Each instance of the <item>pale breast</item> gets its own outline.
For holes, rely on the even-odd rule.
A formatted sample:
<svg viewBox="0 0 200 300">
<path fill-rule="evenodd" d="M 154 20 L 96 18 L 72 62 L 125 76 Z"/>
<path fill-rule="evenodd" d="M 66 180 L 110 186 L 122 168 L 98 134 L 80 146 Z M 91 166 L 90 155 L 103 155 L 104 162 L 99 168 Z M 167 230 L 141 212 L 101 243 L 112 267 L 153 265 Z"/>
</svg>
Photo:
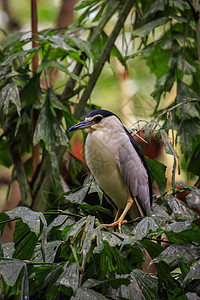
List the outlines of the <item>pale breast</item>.
<svg viewBox="0 0 200 300">
<path fill-rule="evenodd" d="M 104 191 L 115 203 L 119 208 L 124 208 L 126 204 L 129 194 L 129 190 L 125 182 L 122 177 L 118 164 L 119 148 L 121 146 L 115 132 L 112 132 L 112 141 L 109 134 L 107 134 L 102 130 L 97 130 L 99 131 L 94 131 L 88 134 L 86 141 L 86 148 L 85 146 L 86 154 L 86 158 L 87 164 L 91 172 L 96 180 L 98 184 Z"/>
</svg>

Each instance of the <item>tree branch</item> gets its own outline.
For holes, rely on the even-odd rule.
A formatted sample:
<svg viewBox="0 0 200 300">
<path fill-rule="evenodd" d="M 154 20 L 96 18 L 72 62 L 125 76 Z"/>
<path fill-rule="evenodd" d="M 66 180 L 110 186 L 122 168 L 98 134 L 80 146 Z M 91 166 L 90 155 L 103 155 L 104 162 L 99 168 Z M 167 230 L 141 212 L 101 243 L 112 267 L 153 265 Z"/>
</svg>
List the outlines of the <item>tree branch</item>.
<svg viewBox="0 0 200 300">
<path fill-rule="evenodd" d="M 89 42 L 94 44 L 97 40 L 103 29 L 106 24 L 116 11 L 118 8 L 120 4 L 120 1 L 116 1 L 110 8 L 110 4 L 108 7 L 104 17 L 102 19 L 98 25 L 92 33 L 88 40 Z M 75 86 L 76 82 L 77 81 L 70 77 L 61 96 L 61 99 L 65 99 L 65 98 L 69 99 L 68 95 L 72 94 L 72 92 Z M 83 66 L 80 62 L 77 62 L 73 72 L 75 75 L 79 76 L 82 70 Z"/>
<path fill-rule="evenodd" d="M 127 17 L 133 5 L 134 1 L 132 0 L 127 0 L 124 5 L 119 15 L 118 20 L 113 30 L 107 40 L 104 46 L 103 50 L 95 67 L 93 72 L 90 76 L 90 78 L 88 84 L 81 97 L 78 104 L 75 106 L 74 117 L 74 118 L 79 119 L 82 113 L 88 99 L 96 83 L 105 63 L 106 62 L 113 47 L 116 39 L 119 33 L 122 28 Z"/>
</svg>

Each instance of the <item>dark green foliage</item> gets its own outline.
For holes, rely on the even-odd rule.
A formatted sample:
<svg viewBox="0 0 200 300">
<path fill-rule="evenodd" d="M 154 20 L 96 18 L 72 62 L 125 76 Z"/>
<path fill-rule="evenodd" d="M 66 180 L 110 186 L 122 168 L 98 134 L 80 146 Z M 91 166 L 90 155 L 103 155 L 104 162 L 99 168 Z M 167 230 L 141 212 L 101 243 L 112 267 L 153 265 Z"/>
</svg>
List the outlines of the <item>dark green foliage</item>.
<svg viewBox="0 0 200 300">
<path fill-rule="evenodd" d="M 105 229 L 91 213 L 90 206 L 75 206 L 72 200 L 70 207 L 55 217 L 53 211 L 46 214 L 32 212 L 23 206 L 6 213 L 0 213 L 0 223 L 6 221 L 6 215 L 13 218 L 20 217 L 16 224 L 13 243 L 4 244 L 2 253 L 0 270 L 4 283 L 6 291 L 16 295 L 20 293 L 26 296 L 30 293 L 30 298 L 34 299 L 38 292 L 48 298 L 59 299 L 59 294 L 68 299 L 75 299 L 80 295 L 94 295 L 99 299 L 122 299 L 134 299 L 150 299 L 156 299 L 162 294 L 172 298 L 185 295 L 199 279 L 200 234 L 199 228 L 196 224 L 196 214 L 182 216 L 182 207 L 171 206 L 170 212 L 168 205 L 162 207 L 166 215 L 159 216 L 156 212 L 158 207 L 155 202 L 154 215 L 131 224 L 122 225 L 123 233 Z M 140 269 L 145 258 L 145 249 L 151 255 L 157 271 L 153 276 L 144 272 Z M 48 225 L 46 219 L 51 213 L 53 217 Z M 170 197 L 166 196 L 166 204 Z M 164 232 L 168 239 L 162 235 Z M 166 241 L 165 246 L 161 241 Z M 81 217 L 82 213 L 87 217 Z M 60 235 L 54 234 L 60 231 Z M 198 295 L 198 289 L 194 289 Z M 196 193 L 200 191 L 195 189 Z"/>
<path fill-rule="evenodd" d="M 9 167 L 14 163 L 14 174 L 19 182 L 22 196 L 21 204 L 32 208 L 21 206 L 10 211 L 0 213 L 0 233 L 2 234 L 5 224 L 16 220 L 13 242 L 0 245 L 0 271 L 5 293 L 9 298 L 13 295 L 25 299 L 64 299 L 79 300 L 132 299 L 136 300 L 155 299 L 197 299 L 200 295 L 200 237 L 199 220 L 197 213 L 200 209 L 200 192 L 198 188 L 200 171 L 200 114 L 199 97 L 200 85 L 198 51 L 200 44 L 197 34 L 199 11 L 195 11 L 192 0 L 156 0 L 140 1 L 93 0 L 79 2 L 75 9 L 81 12 L 76 23 L 64 29 L 62 33 L 55 29 L 47 29 L 39 32 L 36 49 L 29 48 L 31 40 L 23 33 L 6 35 L 0 54 L 0 164 Z M 122 226 L 122 233 L 104 227 L 104 216 L 113 218 L 113 214 L 108 208 L 102 207 L 103 193 L 93 179 L 89 176 L 83 181 L 84 164 L 70 153 L 69 139 L 73 134 L 65 131 L 77 122 L 72 113 L 79 106 L 73 101 L 88 88 L 91 76 L 96 67 L 103 68 L 99 60 L 112 33 L 108 36 L 104 27 L 111 17 L 122 30 L 123 51 L 112 41 L 111 50 L 105 60 L 109 62 L 111 56 L 116 56 L 126 71 L 129 71 L 129 60 L 136 57 L 144 60 L 156 79 L 152 95 L 156 103 L 153 119 L 145 127 L 151 131 L 158 128 L 157 136 L 162 138 L 166 152 L 174 157 L 174 164 L 172 180 L 173 190 L 163 194 L 167 181 L 165 174 L 166 166 L 157 161 L 147 160 L 152 181 L 157 183 L 161 196 L 153 201 L 152 216 L 128 222 Z M 182 190 L 188 193 L 184 202 L 178 199 L 175 187 L 175 173 L 176 165 L 180 165 L 190 177 L 197 179 L 197 187 L 178 182 Z M 33 146 L 40 142 L 41 163 L 32 177 L 31 158 L 24 166 L 20 157 L 32 154 Z M 68 168 L 72 187 L 66 194 L 60 176 L 60 166 L 65 165 L 64 156 L 66 150 L 70 157 Z M 133 2 L 130 26 L 120 23 L 119 14 L 129 1 Z M 54 83 L 50 75 L 53 68 L 62 72 L 66 79 L 65 86 L 61 87 Z M 157 270 L 154 274 L 143 272 L 142 267 L 148 251 Z M 173 89 L 177 89 L 175 97 L 170 104 L 163 103 L 164 96 Z M 32 59 L 35 54 L 39 54 L 39 67 L 33 76 L 31 69 Z M 90 103 L 85 105 L 80 115 L 82 120 L 89 110 L 100 108 Z M 174 150 L 179 143 L 181 155 Z M 87 197 L 91 197 L 95 202 L 89 202 Z M 51 83 L 45 87 L 44 80 Z M 167 133 L 173 131 L 172 139 Z M 72 71 L 75 63 L 77 71 Z M 96 82 L 92 82 L 91 92 Z M 65 208 L 57 210 L 58 205 Z"/>
</svg>

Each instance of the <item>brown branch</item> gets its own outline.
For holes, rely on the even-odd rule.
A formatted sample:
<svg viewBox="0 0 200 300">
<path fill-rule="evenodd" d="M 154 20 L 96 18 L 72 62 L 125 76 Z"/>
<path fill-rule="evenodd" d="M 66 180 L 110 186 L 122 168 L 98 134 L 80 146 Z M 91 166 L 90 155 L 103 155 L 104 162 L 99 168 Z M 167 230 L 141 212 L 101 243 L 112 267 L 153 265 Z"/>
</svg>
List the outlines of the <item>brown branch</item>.
<svg viewBox="0 0 200 300">
<path fill-rule="evenodd" d="M 78 104 L 75 106 L 74 117 L 74 118 L 79 119 L 82 113 L 88 99 L 97 81 L 105 63 L 108 59 L 110 53 L 114 45 L 116 39 L 119 33 L 122 28 L 127 17 L 133 5 L 134 1 L 132 0 L 127 0 L 124 5 L 119 15 L 118 20 L 113 30 L 107 40 L 97 63 L 92 74 L 91 73 L 90 78 L 88 84 L 81 97 Z"/>
</svg>

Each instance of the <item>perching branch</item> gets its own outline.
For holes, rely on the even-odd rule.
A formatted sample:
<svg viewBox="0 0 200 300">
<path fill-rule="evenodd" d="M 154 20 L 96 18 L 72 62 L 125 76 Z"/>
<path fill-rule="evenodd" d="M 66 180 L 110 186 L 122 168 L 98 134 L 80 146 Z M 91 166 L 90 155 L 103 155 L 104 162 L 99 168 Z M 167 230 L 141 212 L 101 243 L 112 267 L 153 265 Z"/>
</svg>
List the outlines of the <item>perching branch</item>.
<svg viewBox="0 0 200 300">
<path fill-rule="evenodd" d="M 110 4 L 108 7 L 104 17 L 102 19 L 89 38 L 89 42 L 93 44 L 95 44 L 97 40 L 103 29 L 107 23 L 116 11 L 118 8 L 120 4 L 120 1 L 116 1 L 112 6 Z M 69 99 L 69 95 L 71 95 L 76 83 L 76 79 L 75 81 L 72 77 L 70 77 L 61 96 L 61 99 L 65 99 L 65 98 Z M 81 72 L 83 67 L 82 63 L 78 62 L 77 62 L 73 72 L 75 75 L 79 76 Z"/>
<path fill-rule="evenodd" d="M 97 81 L 105 63 L 106 62 L 113 47 L 116 39 L 119 33 L 122 28 L 127 17 L 133 5 L 134 1 L 132 0 L 127 0 L 124 5 L 119 15 L 118 20 L 113 30 L 107 40 L 97 63 L 92 74 L 91 73 L 90 78 L 88 84 L 81 97 L 78 104 L 75 106 L 74 117 L 74 118 L 79 119 L 82 113 L 88 99 Z"/>
</svg>

